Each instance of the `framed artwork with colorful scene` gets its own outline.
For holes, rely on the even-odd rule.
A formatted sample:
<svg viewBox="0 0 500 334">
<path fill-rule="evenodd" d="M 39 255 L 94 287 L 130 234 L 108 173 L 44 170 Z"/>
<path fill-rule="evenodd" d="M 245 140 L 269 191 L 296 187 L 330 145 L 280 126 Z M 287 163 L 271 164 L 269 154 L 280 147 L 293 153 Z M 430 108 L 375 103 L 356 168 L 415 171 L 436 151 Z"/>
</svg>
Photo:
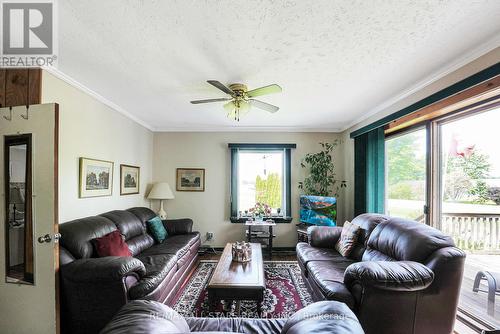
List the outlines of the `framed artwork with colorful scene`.
<svg viewBox="0 0 500 334">
<path fill-rule="evenodd" d="M 178 191 L 194 191 L 201 192 L 205 191 L 205 169 L 195 168 L 177 168 L 177 172 L 176 189 Z"/>
<path fill-rule="evenodd" d="M 113 173 L 114 163 L 109 161 L 100 160 L 81 157 L 79 163 L 79 197 L 82 198 L 106 196 L 112 196 L 113 178 Z"/>
<path fill-rule="evenodd" d="M 124 195 L 139 194 L 140 190 L 140 167 L 122 164 L 120 166 L 120 195 Z"/>
</svg>

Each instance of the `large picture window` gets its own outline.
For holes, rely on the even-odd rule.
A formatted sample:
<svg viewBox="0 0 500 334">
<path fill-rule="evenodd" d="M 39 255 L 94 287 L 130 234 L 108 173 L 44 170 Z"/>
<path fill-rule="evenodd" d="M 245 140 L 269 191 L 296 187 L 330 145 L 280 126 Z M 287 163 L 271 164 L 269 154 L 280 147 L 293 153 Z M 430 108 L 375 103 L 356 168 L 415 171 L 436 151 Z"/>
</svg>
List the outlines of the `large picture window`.
<svg viewBox="0 0 500 334">
<path fill-rule="evenodd" d="M 266 216 L 270 216 L 278 222 L 291 222 L 291 208 L 290 190 L 291 166 L 291 149 L 295 148 L 295 144 L 229 144 L 231 151 L 231 222 L 243 222 L 250 216 L 257 203 L 264 204 L 269 207 L 270 211 Z"/>
</svg>

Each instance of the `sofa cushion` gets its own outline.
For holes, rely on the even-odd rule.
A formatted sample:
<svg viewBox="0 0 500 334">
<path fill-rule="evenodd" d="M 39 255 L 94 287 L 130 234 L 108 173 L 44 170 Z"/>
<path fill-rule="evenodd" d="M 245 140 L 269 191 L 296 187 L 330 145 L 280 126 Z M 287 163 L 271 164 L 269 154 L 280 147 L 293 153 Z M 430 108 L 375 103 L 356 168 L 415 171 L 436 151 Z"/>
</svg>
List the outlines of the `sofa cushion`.
<svg viewBox="0 0 500 334">
<path fill-rule="evenodd" d="M 125 240 L 127 241 L 133 237 L 141 235 L 145 233 L 145 229 L 144 226 L 138 218 L 133 214 L 127 211 L 123 210 L 115 210 L 99 215 L 105 217 L 114 222 L 118 229 L 120 230 L 121 234 L 125 236 Z"/>
<path fill-rule="evenodd" d="M 284 324 L 281 334 L 288 334 L 317 333 L 354 334 L 363 334 L 364 332 L 358 320 L 351 310 L 343 303 L 332 301 L 321 301 L 309 305 L 293 314 Z"/>
<path fill-rule="evenodd" d="M 229 318 L 213 317 L 211 318 L 189 317 L 185 319 L 189 326 L 192 333 L 203 334 L 201 333 L 210 334 L 237 333 L 266 334 L 279 334 L 285 322 L 285 319 L 259 319 L 247 317 L 243 318 Z"/>
<path fill-rule="evenodd" d="M 131 252 L 134 256 L 140 253 L 154 245 L 154 239 L 148 234 L 146 233 L 132 238 L 126 241 Z"/>
<path fill-rule="evenodd" d="M 145 250 L 142 254 L 152 255 L 159 254 L 168 254 L 175 255 L 181 257 L 187 253 L 189 253 L 189 245 L 187 242 L 183 243 L 176 243 L 170 242 L 170 238 L 167 238 L 164 242 L 160 244 L 156 244 L 149 248 Z"/>
<path fill-rule="evenodd" d="M 167 236 L 168 236 L 167 231 L 164 226 L 161 219 L 157 216 L 156 216 L 146 222 L 148 232 L 152 235 L 156 242 L 161 243 L 164 241 Z"/>
<path fill-rule="evenodd" d="M 177 256 L 170 254 L 156 254 L 152 255 L 140 254 L 135 257 L 142 262 L 146 269 L 146 274 L 141 278 L 139 282 L 130 289 L 130 298 L 135 299 L 141 298 L 155 290 L 168 274 L 173 270 L 177 270 L 176 264 L 177 260 Z"/>
<path fill-rule="evenodd" d="M 343 226 L 341 234 L 339 240 L 335 244 L 335 248 L 341 255 L 346 257 L 349 256 L 355 246 L 359 236 L 360 232 L 360 227 L 357 225 L 350 222 L 346 221 Z"/>
<path fill-rule="evenodd" d="M 142 207 L 135 207 L 127 210 L 129 212 L 135 215 L 142 223 L 144 227 L 145 229 L 146 227 L 146 222 L 151 219 L 157 215 L 155 212 L 148 208 Z"/>
<path fill-rule="evenodd" d="M 115 224 L 107 218 L 99 216 L 94 217 L 89 217 L 75 220 L 65 223 L 59 225 L 59 231 L 61 234 L 61 245 L 67 249 L 76 259 L 87 258 L 92 257 L 94 253 L 94 249 L 91 240 L 101 237 L 118 229 Z"/>
<path fill-rule="evenodd" d="M 106 235 L 92 240 L 96 252 L 98 257 L 117 256 L 131 256 L 132 254 L 129 249 L 127 243 L 124 241 L 120 231 L 116 230 Z"/>
<path fill-rule="evenodd" d="M 307 243 L 298 243 L 296 247 L 297 257 L 300 262 L 305 266 L 306 266 L 309 261 L 331 261 L 336 260 L 343 261 L 344 259 L 335 249 L 325 248 L 317 248 L 312 246 Z"/>
<path fill-rule="evenodd" d="M 368 213 L 359 215 L 353 219 L 351 223 L 355 224 L 360 226 L 361 231 L 359 232 L 358 239 L 355 246 L 349 256 L 351 258 L 355 260 L 361 261 L 364 252 L 366 248 L 366 245 L 370 235 L 374 229 L 377 225 L 388 220 L 389 216 L 384 215 L 380 214 L 374 214 Z"/>
<path fill-rule="evenodd" d="M 391 218 L 391 219 L 378 225 L 371 234 L 368 241 L 367 246 L 370 249 L 376 250 L 394 259 L 401 261 L 409 261 L 424 262 L 432 253 L 441 248 L 445 247 L 454 246 L 452 238 L 444 234 L 440 231 L 425 224 L 400 218 Z"/>
<path fill-rule="evenodd" d="M 156 334 L 160 333 L 164 334 L 171 333 L 189 333 L 190 331 L 188 324 L 181 315 L 166 305 L 156 302 L 144 300 L 137 300 L 129 303 L 122 307 L 120 311 L 114 316 L 112 320 L 100 333 L 103 334 L 147 333 Z"/>
<path fill-rule="evenodd" d="M 355 262 L 354 261 L 343 257 L 343 261 L 308 261 L 307 268 L 309 275 L 320 289 L 325 298 L 329 300 L 334 300 L 346 303 L 350 308 L 354 308 L 354 299 L 344 283 L 344 272 L 348 266 Z"/>
</svg>

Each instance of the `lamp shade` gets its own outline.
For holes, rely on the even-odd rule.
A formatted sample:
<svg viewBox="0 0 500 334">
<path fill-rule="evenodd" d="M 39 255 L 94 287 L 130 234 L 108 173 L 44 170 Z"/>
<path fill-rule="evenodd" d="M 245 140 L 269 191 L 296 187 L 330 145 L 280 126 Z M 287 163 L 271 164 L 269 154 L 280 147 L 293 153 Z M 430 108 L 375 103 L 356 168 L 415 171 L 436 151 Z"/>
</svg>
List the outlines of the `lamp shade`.
<svg viewBox="0 0 500 334">
<path fill-rule="evenodd" d="M 23 194 L 19 188 L 15 187 L 10 189 L 9 200 L 10 204 L 24 204 L 24 198 Z"/>
<path fill-rule="evenodd" d="M 174 196 L 168 183 L 164 182 L 158 182 L 160 183 L 155 183 L 148 196 L 148 199 L 157 199 L 161 200 L 168 199 L 174 199 Z"/>
</svg>

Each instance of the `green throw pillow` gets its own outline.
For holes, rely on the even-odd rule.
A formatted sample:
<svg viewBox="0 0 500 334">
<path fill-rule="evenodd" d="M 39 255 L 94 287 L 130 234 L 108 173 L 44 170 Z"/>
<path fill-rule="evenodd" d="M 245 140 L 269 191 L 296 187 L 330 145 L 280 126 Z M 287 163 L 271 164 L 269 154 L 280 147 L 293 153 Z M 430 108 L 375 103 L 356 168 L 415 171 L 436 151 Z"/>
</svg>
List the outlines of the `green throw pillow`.
<svg viewBox="0 0 500 334">
<path fill-rule="evenodd" d="M 157 216 L 147 221 L 147 226 L 150 233 L 153 237 L 158 243 L 162 243 L 168 235 L 166 230 L 163 224 L 161 219 Z"/>
</svg>

